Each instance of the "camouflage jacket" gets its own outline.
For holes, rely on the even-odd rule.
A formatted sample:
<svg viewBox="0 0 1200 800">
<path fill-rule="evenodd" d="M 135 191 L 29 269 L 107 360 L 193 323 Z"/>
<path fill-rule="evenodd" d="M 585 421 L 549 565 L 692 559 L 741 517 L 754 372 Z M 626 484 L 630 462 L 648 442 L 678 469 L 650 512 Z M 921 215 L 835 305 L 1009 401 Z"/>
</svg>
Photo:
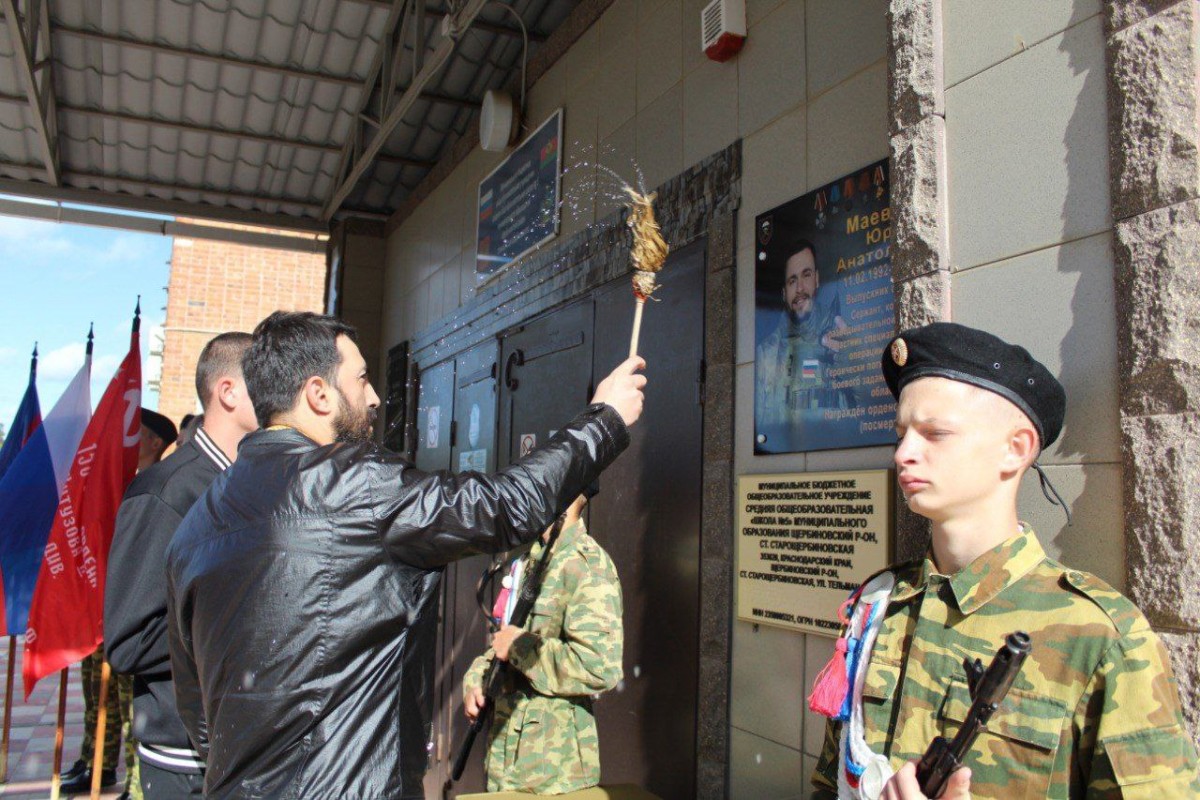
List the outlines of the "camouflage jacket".
<svg viewBox="0 0 1200 800">
<path fill-rule="evenodd" d="M 600 777 L 599 746 L 591 695 L 613 688 L 622 677 L 622 601 L 619 579 L 610 557 L 588 534 L 582 521 L 563 529 L 555 545 L 539 596 L 526 626 L 529 632 L 518 637 L 510 647 L 509 664 L 519 672 L 498 700 L 490 729 L 487 758 L 488 792 L 529 790 L 538 794 L 560 794 L 597 785 Z M 475 661 L 464 678 L 464 692 L 481 684 L 484 671 L 493 655 L 490 649 Z M 526 558 L 538 559 L 544 546 L 539 540 Z"/>
<path fill-rule="evenodd" d="M 964 761 L 972 770 L 972 798 L 1075 798 L 1200 798 L 1196 751 L 1185 732 L 1177 691 L 1164 648 L 1137 607 L 1096 577 L 1064 567 L 1047 557 L 1031 529 L 1025 529 L 953 576 L 938 575 L 931 558 L 895 567 L 896 584 L 870 661 L 864 687 L 865 740 L 874 751 L 888 756 L 894 769 L 921 756 L 935 735 L 954 736 L 971 704 L 962 663 L 965 656 L 989 663 L 1007 633 L 1022 629 L 1032 637 L 1032 650 L 1008 695 Z M 836 796 L 840 725 L 829 723 L 813 780 L 818 797 Z"/>
</svg>

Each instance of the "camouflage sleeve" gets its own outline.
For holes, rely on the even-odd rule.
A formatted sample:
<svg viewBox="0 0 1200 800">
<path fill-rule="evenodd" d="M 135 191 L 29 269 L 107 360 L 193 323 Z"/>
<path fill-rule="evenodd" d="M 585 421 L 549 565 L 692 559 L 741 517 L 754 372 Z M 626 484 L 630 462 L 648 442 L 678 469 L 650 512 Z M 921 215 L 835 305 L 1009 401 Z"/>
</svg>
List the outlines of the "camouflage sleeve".
<svg viewBox="0 0 1200 800">
<path fill-rule="evenodd" d="M 509 663 L 527 677 L 533 689 L 541 694 L 555 696 L 579 696 L 609 690 L 615 686 L 622 676 L 623 627 L 620 583 L 612 562 L 605 554 L 579 560 L 585 566 L 578 570 L 566 609 L 560 638 L 552 639 L 526 633 L 517 638 L 510 647 Z"/>
<path fill-rule="evenodd" d="M 811 778 L 814 791 L 811 796 L 811 800 L 824 800 L 837 797 L 837 773 L 841 724 L 828 719 L 825 725 L 824 740 L 821 752 Z"/>
<path fill-rule="evenodd" d="M 1090 689 L 1081 702 L 1076 725 L 1081 732 L 1079 769 L 1087 776 L 1086 798 L 1098 800 L 1130 800 L 1137 798 L 1200 797 L 1196 749 L 1186 733 L 1176 685 L 1164 646 L 1143 619 L 1123 637 L 1114 641 L 1093 677 Z"/>
<path fill-rule="evenodd" d="M 482 655 L 476 658 L 469 669 L 464 676 L 462 684 L 464 700 L 468 690 L 472 688 L 482 687 L 483 678 L 488 666 L 494 655 L 493 649 L 489 647 Z"/>
</svg>

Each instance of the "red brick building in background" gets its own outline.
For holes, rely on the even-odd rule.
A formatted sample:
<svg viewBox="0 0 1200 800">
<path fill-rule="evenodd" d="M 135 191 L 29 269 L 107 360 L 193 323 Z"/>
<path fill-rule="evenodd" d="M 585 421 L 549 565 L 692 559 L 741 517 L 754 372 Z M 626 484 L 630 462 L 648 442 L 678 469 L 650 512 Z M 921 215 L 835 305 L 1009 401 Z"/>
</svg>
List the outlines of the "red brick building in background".
<svg viewBox="0 0 1200 800">
<path fill-rule="evenodd" d="M 178 237 L 174 239 L 168 283 L 158 410 L 178 424 L 184 415 L 199 410 L 194 384 L 196 362 L 204 345 L 217 334 L 229 331 L 251 331 L 261 319 L 276 309 L 323 311 L 326 276 L 326 255 L 247 246 L 231 243 Z"/>
</svg>

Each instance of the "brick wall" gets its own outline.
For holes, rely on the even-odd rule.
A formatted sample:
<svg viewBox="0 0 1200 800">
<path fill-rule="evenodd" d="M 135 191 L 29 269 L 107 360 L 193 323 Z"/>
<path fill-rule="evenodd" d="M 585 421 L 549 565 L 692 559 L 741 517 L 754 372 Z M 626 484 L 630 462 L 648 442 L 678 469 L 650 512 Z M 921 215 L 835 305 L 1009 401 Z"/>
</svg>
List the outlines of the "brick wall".
<svg viewBox="0 0 1200 800">
<path fill-rule="evenodd" d="M 196 412 L 197 402 L 194 386 L 195 366 L 203 346 L 218 333 L 239 330 L 249 332 L 264 316 L 277 309 L 322 311 L 327 267 L 324 255 L 245 246 L 230 243 L 178 237 L 174 240 L 170 267 L 159 406 L 158 410 L 178 423 L 184 414 Z"/>
</svg>

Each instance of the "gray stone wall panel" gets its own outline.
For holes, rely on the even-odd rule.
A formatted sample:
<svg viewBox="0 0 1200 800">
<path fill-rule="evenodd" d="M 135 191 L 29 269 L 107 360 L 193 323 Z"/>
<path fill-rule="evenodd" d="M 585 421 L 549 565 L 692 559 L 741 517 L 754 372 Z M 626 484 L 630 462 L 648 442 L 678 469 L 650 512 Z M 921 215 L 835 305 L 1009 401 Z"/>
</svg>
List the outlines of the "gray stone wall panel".
<svg viewBox="0 0 1200 800">
<path fill-rule="evenodd" d="M 930 115 L 944 116 L 944 88 L 942 46 L 942 21 L 941 2 L 930 2 L 926 0 L 891 0 L 888 12 L 888 57 L 890 120 L 890 131 L 895 133 L 910 125 L 920 122 Z"/>
<path fill-rule="evenodd" d="M 950 272 L 943 270 L 939 270 L 896 284 L 894 288 L 897 330 L 901 331 L 938 321 L 947 321 L 951 319 L 951 287 Z"/>
<path fill-rule="evenodd" d="M 1192 413 L 1123 418 L 1122 429 L 1127 503 L 1126 512 L 1126 557 L 1129 594 L 1154 627 L 1200 632 L 1200 523 L 1200 496 L 1195 488 L 1200 485 L 1200 413 Z"/>
<path fill-rule="evenodd" d="M 1197 43 L 1200 4 L 1183 1 L 1108 36 L 1112 202 L 1114 219 L 1121 219 L 1195 197 L 1200 187 L 1200 157 L 1197 110 Z"/>
<path fill-rule="evenodd" d="M 1119 0 L 1115 2 L 1109 2 L 1105 4 L 1105 22 L 1108 32 L 1115 32 L 1141 21 L 1162 11 L 1171 6 L 1188 2 L 1194 2 L 1194 0 Z"/>
<path fill-rule="evenodd" d="M 1200 408 L 1200 316 L 1197 312 L 1200 287 L 1200 200 L 1194 200 L 1117 222 L 1115 227 L 1116 289 L 1119 347 L 1122 379 L 1121 408 L 1124 415 L 1174 414 Z"/>
<path fill-rule="evenodd" d="M 945 125 L 943 117 L 931 115 L 891 136 L 891 160 L 892 260 L 893 281 L 903 281 L 943 269 L 949 269 L 949 246 L 948 242 Z"/>
<path fill-rule="evenodd" d="M 1193 741 L 1200 747 L 1200 719 L 1200 633 L 1185 633 L 1161 632 L 1160 636 L 1167 648 L 1180 692 L 1180 698 L 1184 710 L 1185 722 L 1189 730 L 1193 732 Z"/>
</svg>

